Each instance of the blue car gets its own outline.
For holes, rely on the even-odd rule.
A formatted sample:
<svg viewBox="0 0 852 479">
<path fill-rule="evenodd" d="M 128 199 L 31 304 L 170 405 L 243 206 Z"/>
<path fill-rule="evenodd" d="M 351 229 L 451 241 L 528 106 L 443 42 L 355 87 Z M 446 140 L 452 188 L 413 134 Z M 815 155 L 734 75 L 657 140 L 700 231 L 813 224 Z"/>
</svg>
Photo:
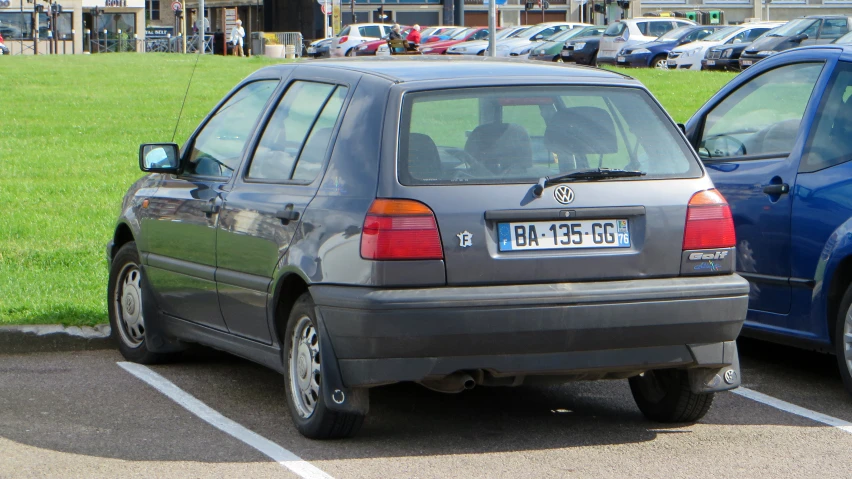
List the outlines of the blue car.
<svg viewBox="0 0 852 479">
<path fill-rule="evenodd" d="M 852 82 L 852 46 L 833 45 L 798 48 L 773 55 L 733 79 L 687 122 L 684 131 L 698 152 L 716 187 L 723 193 L 731 207 L 737 239 L 737 272 L 750 281 L 749 311 L 743 331 L 745 335 L 836 354 L 844 385 L 852 394 L 852 99 L 848 93 Z"/>
<path fill-rule="evenodd" d="M 674 29 L 659 37 L 654 41 L 635 45 L 619 52 L 616 58 L 616 65 L 626 67 L 653 67 L 663 69 L 667 69 L 666 59 L 669 51 L 678 46 L 703 39 L 723 27 L 719 26 L 698 26 L 690 25 Z"/>
</svg>

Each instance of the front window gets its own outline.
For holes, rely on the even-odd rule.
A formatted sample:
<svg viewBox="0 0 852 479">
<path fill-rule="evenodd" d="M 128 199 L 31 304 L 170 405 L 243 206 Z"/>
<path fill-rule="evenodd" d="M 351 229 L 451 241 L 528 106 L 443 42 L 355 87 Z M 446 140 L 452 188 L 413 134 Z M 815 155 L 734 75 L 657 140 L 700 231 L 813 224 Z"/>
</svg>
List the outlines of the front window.
<svg viewBox="0 0 852 479">
<path fill-rule="evenodd" d="M 610 24 L 604 32 L 603 36 L 612 37 L 616 37 L 620 35 L 626 28 L 626 24 L 622 22 L 615 22 L 617 23 Z"/>
<path fill-rule="evenodd" d="M 646 91 L 633 88 L 564 86 L 538 86 L 534 88 L 470 88 L 410 93 L 404 96 L 399 141 L 399 180 L 404 185 L 533 183 L 542 177 L 592 168 L 615 168 L 647 172 L 641 179 L 697 177 L 701 175 L 700 167 L 675 127 Z"/>
</svg>

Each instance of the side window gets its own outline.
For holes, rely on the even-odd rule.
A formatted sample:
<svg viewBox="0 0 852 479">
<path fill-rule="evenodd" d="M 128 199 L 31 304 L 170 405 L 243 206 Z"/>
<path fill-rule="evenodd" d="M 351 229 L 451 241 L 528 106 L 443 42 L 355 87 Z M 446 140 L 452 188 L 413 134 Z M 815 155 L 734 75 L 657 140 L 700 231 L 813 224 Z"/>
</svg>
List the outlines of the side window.
<svg viewBox="0 0 852 479">
<path fill-rule="evenodd" d="M 803 33 L 808 36 L 808 39 L 816 39 L 818 34 L 821 21 L 815 21 L 812 25 L 807 28 Z"/>
<path fill-rule="evenodd" d="M 648 22 L 640 22 L 636 23 L 636 26 L 639 31 L 641 35 L 647 35 L 648 27 Z"/>
<path fill-rule="evenodd" d="M 369 37 L 380 38 L 383 36 L 381 28 L 378 26 L 374 25 L 372 26 L 360 27 L 360 32 L 363 37 Z"/>
<path fill-rule="evenodd" d="M 812 128 L 800 166 L 800 172 L 812 172 L 852 160 L 852 144 L 849 140 L 852 135 L 852 74 L 852 64 L 845 62 L 839 62 L 835 70 L 834 76 L 817 113 L 817 119 Z"/>
<path fill-rule="evenodd" d="M 742 31 L 737 34 L 730 40 L 726 43 L 732 44 L 741 43 L 746 42 L 749 35 L 749 31 Z"/>
<path fill-rule="evenodd" d="M 770 29 L 766 28 L 755 28 L 748 31 L 746 38 L 742 42 L 752 42 L 760 36 L 767 32 Z"/>
<path fill-rule="evenodd" d="M 333 85 L 313 82 L 297 81 L 290 86 L 278 104 L 264 131 L 256 148 L 248 173 L 248 178 L 282 181 L 290 180 L 293 176 L 294 168 L 300 155 L 304 152 L 309 135 L 315 127 L 324 108 L 337 87 Z"/>
<path fill-rule="evenodd" d="M 845 18 L 833 18 L 831 19 L 826 19 L 819 37 L 822 39 L 836 39 L 848 32 L 847 21 Z"/>
<path fill-rule="evenodd" d="M 534 36 L 543 39 L 548 37 L 552 35 L 557 31 L 555 27 L 551 27 L 541 31 Z"/>
<path fill-rule="evenodd" d="M 650 22 L 648 36 L 658 37 L 666 33 L 672 29 L 672 25 L 671 22 L 665 22 L 661 21 L 659 22 Z"/>
<path fill-rule="evenodd" d="M 473 37 L 474 40 L 478 40 L 487 38 L 489 33 L 488 30 L 481 30 L 477 32 L 476 32 Z"/>
<path fill-rule="evenodd" d="M 348 91 L 347 87 L 339 86 L 327 101 L 308 138 L 296 165 L 292 179 L 294 180 L 311 181 L 315 179 L 321 170 L 329 145 L 333 128 L 337 121 Z"/>
<path fill-rule="evenodd" d="M 195 138 L 185 170 L 186 174 L 228 178 L 239 165 L 244 148 L 257 119 L 279 82 L 270 80 L 249 83 L 236 92 L 212 117 Z"/>
<path fill-rule="evenodd" d="M 707 114 L 698 152 L 703 158 L 716 158 L 789 152 L 795 141 L 801 119 L 820 73 L 823 67 L 823 63 L 800 63 L 780 67 L 761 74 L 742 85 Z"/>
</svg>

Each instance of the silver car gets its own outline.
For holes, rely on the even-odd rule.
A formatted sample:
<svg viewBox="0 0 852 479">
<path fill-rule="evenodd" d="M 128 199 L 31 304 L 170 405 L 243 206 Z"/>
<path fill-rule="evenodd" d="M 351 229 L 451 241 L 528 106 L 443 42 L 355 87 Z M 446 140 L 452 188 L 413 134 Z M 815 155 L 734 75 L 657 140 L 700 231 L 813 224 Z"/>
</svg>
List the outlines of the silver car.
<svg viewBox="0 0 852 479">
<path fill-rule="evenodd" d="M 749 283 L 734 273 L 735 241 L 731 211 L 677 126 L 640 82 L 607 71 L 534 62 L 421 57 L 414 59 L 337 60 L 269 66 L 244 79 L 201 123 L 186 144 L 145 144 L 140 149 L 140 167 L 148 173 L 127 192 L 107 253 L 110 264 L 108 300 L 112 331 L 125 358 L 143 363 L 173 360 L 187 343 L 201 343 L 256 361 L 283 374 L 290 414 L 299 432 L 312 439 L 355 435 L 369 409 L 369 389 L 409 380 L 442 392 L 461 392 L 470 388 L 604 379 L 627 380 L 639 408 L 648 418 L 665 422 L 697 421 L 709 410 L 715 392 L 740 385 L 736 340 L 746 314 Z"/>
</svg>

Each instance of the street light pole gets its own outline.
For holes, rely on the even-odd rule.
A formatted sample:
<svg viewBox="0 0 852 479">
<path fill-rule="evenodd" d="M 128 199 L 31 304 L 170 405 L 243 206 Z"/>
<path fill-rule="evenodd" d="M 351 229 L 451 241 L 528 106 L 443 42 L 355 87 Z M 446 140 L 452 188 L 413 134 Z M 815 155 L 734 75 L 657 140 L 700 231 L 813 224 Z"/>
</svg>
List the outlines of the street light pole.
<svg viewBox="0 0 852 479">
<path fill-rule="evenodd" d="M 488 49 L 490 57 L 496 57 L 496 14 L 497 16 L 496 0 L 489 0 L 489 40 Z"/>
</svg>

